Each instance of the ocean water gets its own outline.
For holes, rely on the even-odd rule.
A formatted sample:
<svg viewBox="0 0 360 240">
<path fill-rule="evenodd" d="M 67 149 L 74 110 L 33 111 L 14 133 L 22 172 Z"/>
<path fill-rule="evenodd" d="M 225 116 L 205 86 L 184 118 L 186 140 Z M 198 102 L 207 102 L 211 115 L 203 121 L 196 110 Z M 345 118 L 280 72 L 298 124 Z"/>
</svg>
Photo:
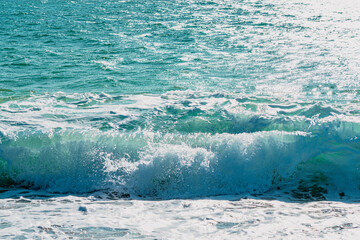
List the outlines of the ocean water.
<svg viewBox="0 0 360 240">
<path fill-rule="evenodd" d="M 337 238 L 352 239 L 360 234 L 360 130 L 360 2 L 351 0 L 277 0 L 185 0 L 164 1 L 130 0 L 13 0 L 0 3 L 0 238 L 13 239 L 264 239 Z"/>
</svg>

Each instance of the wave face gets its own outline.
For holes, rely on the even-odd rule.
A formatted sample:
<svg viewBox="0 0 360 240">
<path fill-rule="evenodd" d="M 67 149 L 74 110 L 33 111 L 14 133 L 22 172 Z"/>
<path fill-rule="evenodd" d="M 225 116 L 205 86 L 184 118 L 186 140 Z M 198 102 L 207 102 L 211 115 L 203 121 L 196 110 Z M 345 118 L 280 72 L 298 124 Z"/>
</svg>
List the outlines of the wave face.
<svg viewBox="0 0 360 240">
<path fill-rule="evenodd" d="M 180 92 L 173 92 L 158 96 L 126 96 L 94 95 L 94 99 L 103 99 L 101 104 L 82 106 L 83 101 L 73 110 L 74 99 L 68 102 L 62 94 L 29 98 L 24 106 L 18 100 L 16 108 L 11 101 L 3 109 L 6 126 L 2 128 L 0 151 L 2 186 L 17 186 L 46 189 L 53 192 L 76 192 L 81 193 L 101 190 L 114 191 L 142 196 L 167 198 L 180 197 L 194 197 L 224 194 L 262 193 L 286 186 L 298 195 L 316 188 L 320 193 L 343 192 L 355 194 L 359 192 L 360 175 L 358 158 L 360 153 L 358 136 L 360 128 L 357 118 L 346 113 L 351 106 L 340 106 L 336 108 L 326 105 L 307 103 L 296 104 L 276 103 L 269 99 L 249 98 L 233 98 L 229 95 Z M 37 110 L 32 108 L 36 102 Z M 58 125 L 63 127 L 49 128 Z"/>
<path fill-rule="evenodd" d="M 358 196 L 360 192 L 359 155 L 360 110 L 359 103 L 360 81 L 359 46 L 358 3 L 341 3 L 336 0 L 327 0 L 321 4 L 306 0 L 275 1 L 235 1 L 231 0 L 197 1 L 174 0 L 170 6 L 167 1 L 124 1 L 112 0 L 54 1 L 17 0 L 0 3 L 0 187 L 25 187 L 63 193 L 86 193 L 94 191 L 116 192 L 157 198 L 198 197 L 227 194 L 278 192 L 288 192 L 299 198 L 321 199 L 327 196 Z"/>
</svg>

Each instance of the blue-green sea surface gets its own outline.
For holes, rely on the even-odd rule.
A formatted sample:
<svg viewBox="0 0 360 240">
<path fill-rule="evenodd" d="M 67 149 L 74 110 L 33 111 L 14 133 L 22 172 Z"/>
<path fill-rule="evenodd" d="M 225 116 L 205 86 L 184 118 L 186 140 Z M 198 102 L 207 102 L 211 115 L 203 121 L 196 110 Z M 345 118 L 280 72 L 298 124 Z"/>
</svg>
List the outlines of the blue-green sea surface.
<svg viewBox="0 0 360 240">
<path fill-rule="evenodd" d="M 297 198 L 316 199 L 354 197 L 359 195 L 360 177 L 360 107 L 359 103 L 360 75 L 360 6 L 357 1 L 257 0 L 240 1 L 232 0 L 194 1 L 96 0 L 15 0 L 0 2 L 0 185 L 5 188 L 22 187 L 56 193 L 86 193 L 95 191 L 114 192 L 125 195 L 164 199 L 201 197 L 247 193 L 258 194 L 290 188 L 287 193 Z"/>
<path fill-rule="evenodd" d="M 360 2 L 354 0 L 57 0 L 0 0 L 0 239 L 281 239 L 358 239 L 360 226 L 360 50 Z"/>
</svg>

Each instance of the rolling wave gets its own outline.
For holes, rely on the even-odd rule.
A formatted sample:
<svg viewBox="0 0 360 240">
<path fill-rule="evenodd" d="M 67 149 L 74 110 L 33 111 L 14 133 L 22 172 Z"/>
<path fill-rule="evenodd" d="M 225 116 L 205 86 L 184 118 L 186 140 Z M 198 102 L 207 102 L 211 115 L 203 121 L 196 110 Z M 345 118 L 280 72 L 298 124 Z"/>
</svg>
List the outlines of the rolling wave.
<svg viewBox="0 0 360 240">
<path fill-rule="evenodd" d="M 359 194 L 360 177 L 358 160 L 360 156 L 359 140 L 360 124 L 352 106 L 342 105 L 331 107 L 325 104 L 297 103 L 282 102 L 252 97 L 231 97 L 225 94 L 196 95 L 196 93 L 183 93 L 186 97 L 180 96 L 178 91 L 159 96 L 112 96 L 105 94 L 88 97 L 87 104 L 79 100 L 85 96 L 46 95 L 22 101 L 10 102 L 2 105 L 0 157 L 0 175 L 2 187 L 20 186 L 62 193 L 68 192 L 81 193 L 96 191 L 114 191 L 138 196 L 167 198 L 212 196 L 212 195 L 252 193 L 257 194 L 284 189 L 295 196 L 319 199 L 340 193 L 354 196 Z M 96 101 L 95 106 L 90 103 Z"/>
</svg>

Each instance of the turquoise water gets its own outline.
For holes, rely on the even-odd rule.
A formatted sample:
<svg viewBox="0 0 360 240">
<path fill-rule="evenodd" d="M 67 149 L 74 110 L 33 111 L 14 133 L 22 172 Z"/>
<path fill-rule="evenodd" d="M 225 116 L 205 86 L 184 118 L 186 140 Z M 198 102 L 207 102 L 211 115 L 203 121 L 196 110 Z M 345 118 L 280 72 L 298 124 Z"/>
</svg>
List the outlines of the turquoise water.
<svg viewBox="0 0 360 240">
<path fill-rule="evenodd" d="M 360 123 L 359 90 L 360 57 L 359 25 L 360 7 L 357 2 L 329 0 L 318 3 L 297 0 L 285 1 L 224 1 L 125 1 L 105 0 L 53 1 L 15 0 L 0 2 L 0 186 L 5 187 L 23 187 L 48 191 L 80 193 L 96 191 L 114 191 L 137 196 L 169 198 L 261 193 L 286 189 L 295 197 L 317 199 L 334 196 L 358 196 L 360 183 L 360 147 L 359 143 Z"/>
</svg>

